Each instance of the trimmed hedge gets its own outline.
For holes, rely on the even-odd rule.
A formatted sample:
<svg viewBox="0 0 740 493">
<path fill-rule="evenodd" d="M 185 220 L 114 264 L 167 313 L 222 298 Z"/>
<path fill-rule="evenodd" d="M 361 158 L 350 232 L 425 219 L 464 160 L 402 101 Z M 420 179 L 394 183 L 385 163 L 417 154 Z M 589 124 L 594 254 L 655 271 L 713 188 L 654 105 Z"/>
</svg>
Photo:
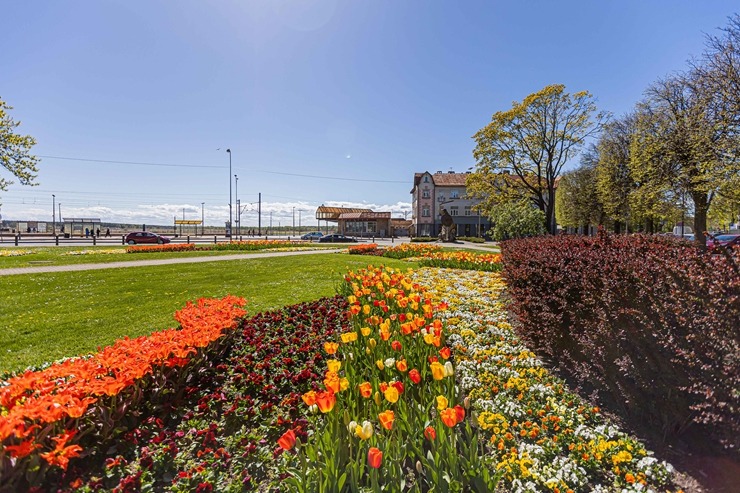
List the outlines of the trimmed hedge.
<svg viewBox="0 0 740 493">
<path fill-rule="evenodd" d="M 740 329 L 740 276 L 737 271 L 738 257 L 705 254 L 689 243 L 666 237 L 639 235 L 608 236 L 602 232 L 598 237 L 569 236 L 541 237 L 502 242 L 504 272 L 513 301 L 512 308 L 519 319 L 519 334 L 537 351 L 548 358 L 568 378 L 576 382 L 585 393 L 601 399 L 634 423 L 645 422 L 661 427 L 665 438 L 670 438 L 692 427 L 713 442 L 736 452 L 740 446 Z"/>
</svg>

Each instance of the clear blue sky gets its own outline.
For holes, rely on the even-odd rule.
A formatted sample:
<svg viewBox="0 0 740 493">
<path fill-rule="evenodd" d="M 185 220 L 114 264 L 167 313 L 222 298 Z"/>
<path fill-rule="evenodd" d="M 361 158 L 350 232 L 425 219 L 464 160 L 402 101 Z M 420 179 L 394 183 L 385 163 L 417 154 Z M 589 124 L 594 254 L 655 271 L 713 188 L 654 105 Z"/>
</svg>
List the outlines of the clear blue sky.
<svg viewBox="0 0 740 493">
<path fill-rule="evenodd" d="M 273 224 L 291 224 L 294 210 L 302 210 L 302 224 L 316 224 L 313 215 L 317 205 L 354 205 L 401 213 L 409 210 L 413 174 L 422 171 L 464 171 L 474 165 L 472 135 L 490 121 L 491 115 L 549 84 L 564 83 L 568 91 L 589 90 L 597 99 L 599 108 L 620 115 L 630 110 L 653 80 L 687 67 L 687 60 L 702 53 L 706 33 L 715 33 L 738 8 L 736 1 L 504 1 L 265 0 L 261 1 L 143 0 L 28 1 L 5 2 L 0 40 L 0 97 L 14 107 L 10 115 L 23 123 L 18 130 L 37 139 L 33 152 L 42 157 L 37 188 L 14 185 L 0 196 L 2 218 L 51 220 L 52 193 L 62 205 L 62 215 L 137 223 L 171 224 L 174 216 L 198 220 L 205 201 L 206 224 L 223 225 L 228 218 L 229 186 L 229 147 L 242 203 L 255 203 L 262 192 L 264 226 L 273 212 Z M 243 225 L 256 225 L 256 204 L 242 216 Z"/>
</svg>

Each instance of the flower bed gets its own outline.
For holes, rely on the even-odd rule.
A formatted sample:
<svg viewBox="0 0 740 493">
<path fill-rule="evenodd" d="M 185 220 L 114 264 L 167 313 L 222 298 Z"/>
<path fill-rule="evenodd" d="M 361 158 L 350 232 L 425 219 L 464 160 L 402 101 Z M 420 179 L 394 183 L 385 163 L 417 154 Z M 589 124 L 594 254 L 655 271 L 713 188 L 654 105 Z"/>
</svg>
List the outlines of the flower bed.
<svg viewBox="0 0 740 493">
<path fill-rule="evenodd" d="M 130 246 L 125 249 L 127 253 L 179 252 L 184 251 L 254 251 L 269 250 L 289 248 L 289 249 L 310 247 L 311 245 L 304 242 L 280 240 L 250 240 L 246 241 L 236 241 L 214 244 L 202 245 L 198 245 L 190 243 L 178 244 L 152 245 L 144 245 Z"/>
<path fill-rule="evenodd" d="M 440 251 L 441 247 L 437 245 L 421 244 L 403 243 L 399 245 L 385 249 L 384 256 L 396 259 L 401 259 L 415 257 L 420 257 L 426 253 Z"/>
<path fill-rule="evenodd" d="M 41 371 L 29 371 L 3 382 L 0 394 L 0 489 L 20 489 L 42 483 L 46 477 L 67 469 L 70 459 L 88 454 L 87 448 L 108 443 L 126 429 L 134 411 L 141 402 L 156 406 L 166 402 L 181 389 L 184 380 L 210 357 L 215 357 L 226 344 L 219 339 L 234 325 L 234 319 L 247 313 L 240 307 L 245 303 L 243 299 L 229 296 L 222 299 L 200 299 L 197 304 L 190 303 L 174 315 L 181 327 L 153 333 L 149 336 L 122 340 L 87 358 L 75 358 L 54 364 Z"/>
<path fill-rule="evenodd" d="M 348 247 L 348 253 L 356 255 L 383 255 L 384 250 L 378 248 L 378 245 L 374 243 L 370 244 L 362 244 Z"/>
<path fill-rule="evenodd" d="M 458 382 L 462 393 L 469 397 L 474 416 L 490 447 L 489 451 L 508 488 L 513 492 L 556 491 L 662 491 L 669 485 L 672 467 L 657 460 L 637 441 L 606 421 L 597 408 L 590 405 L 566 389 L 563 382 L 547 372 L 539 359 L 520 342 L 507 320 L 504 304 L 499 297 L 505 286 L 499 274 L 454 270 L 423 269 L 415 273 L 414 278 L 434 293 L 436 298 L 448 302 L 450 307 L 442 316 L 449 332 L 448 343 L 453 349 Z"/>
<path fill-rule="evenodd" d="M 128 252 L 124 249 L 119 248 L 115 249 L 110 248 L 108 249 L 104 249 L 82 250 L 75 250 L 62 253 L 62 255 L 69 256 L 89 255 L 100 254 L 123 254 Z"/>
<path fill-rule="evenodd" d="M 304 393 L 303 400 L 309 408 L 320 415 L 311 420 L 315 432 L 301 444 L 289 465 L 291 476 L 285 482 L 291 491 L 358 491 L 363 488 L 379 491 L 470 491 L 488 492 L 495 489 L 498 478 L 473 429 L 457 392 L 450 349 L 444 345 L 445 335 L 438 313 L 446 308 L 444 303 L 434 303 L 420 285 L 395 270 L 369 267 L 346 275 L 340 290 L 350 303 L 347 315 L 350 325 L 336 339 L 325 342 L 324 350 L 328 358 L 321 389 Z M 299 442 L 291 429 L 277 441 L 282 448 L 291 451 Z"/>
<path fill-rule="evenodd" d="M 285 492 L 283 480 L 287 475 L 281 449 L 276 442 L 290 428 L 300 440 L 306 441 L 310 429 L 306 418 L 308 411 L 301 399 L 301 394 L 315 388 L 315 382 L 321 375 L 325 358 L 321 354 L 323 342 L 336 336 L 345 320 L 346 300 L 338 297 L 286 307 L 245 319 L 234 333 L 234 343 L 229 355 L 199 379 L 188 383 L 187 400 L 165 419 L 150 419 L 128 433 L 125 438 L 130 447 L 122 452 L 108 456 L 101 470 L 81 470 L 69 478 L 78 492 L 100 489 L 123 491 L 176 491 L 180 492 L 241 491 Z"/>
<path fill-rule="evenodd" d="M 16 250 L 0 249 L 0 257 L 11 257 L 29 255 L 37 253 L 33 250 Z"/>
<path fill-rule="evenodd" d="M 426 267 L 434 267 L 488 271 L 497 271 L 501 270 L 501 254 L 478 253 L 458 251 L 456 252 L 428 252 L 424 253 L 420 261 L 420 265 Z"/>
</svg>

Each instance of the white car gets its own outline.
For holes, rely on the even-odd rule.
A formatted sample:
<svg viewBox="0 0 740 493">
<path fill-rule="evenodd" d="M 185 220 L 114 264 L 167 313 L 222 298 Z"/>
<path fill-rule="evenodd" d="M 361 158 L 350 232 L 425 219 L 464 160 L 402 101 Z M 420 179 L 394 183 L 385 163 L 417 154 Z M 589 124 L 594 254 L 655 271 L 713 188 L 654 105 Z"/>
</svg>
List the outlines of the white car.
<svg viewBox="0 0 740 493">
<path fill-rule="evenodd" d="M 323 235 L 323 233 L 317 231 L 313 232 L 307 233 L 301 236 L 302 241 L 303 240 L 315 240 L 321 238 Z"/>
</svg>

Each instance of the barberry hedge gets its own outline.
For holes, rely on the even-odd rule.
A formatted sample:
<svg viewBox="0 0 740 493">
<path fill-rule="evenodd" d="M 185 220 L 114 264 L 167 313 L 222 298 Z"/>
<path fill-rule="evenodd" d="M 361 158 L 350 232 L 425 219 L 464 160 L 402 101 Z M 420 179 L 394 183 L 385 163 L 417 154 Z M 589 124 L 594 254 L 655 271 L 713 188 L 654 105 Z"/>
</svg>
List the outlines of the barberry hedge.
<svg viewBox="0 0 740 493">
<path fill-rule="evenodd" d="M 665 237 L 641 235 L 602 235 L 595 237 L 569 236 L 541 237 L 507 241 L 502 244 L 504 272 L 513 301 L 512 309 L 519 320 L 520 335 L 541 355 L 545 357 L 584 392 L 608 404 L 628 420 L 659 426 L 668 440 L 690 429 L 710 438 L 712 443 L 737 452 L 740 447 L 740 279 L 737 269 L 738 256 L 710 255 L 685 242 Z"/>
</svg>

